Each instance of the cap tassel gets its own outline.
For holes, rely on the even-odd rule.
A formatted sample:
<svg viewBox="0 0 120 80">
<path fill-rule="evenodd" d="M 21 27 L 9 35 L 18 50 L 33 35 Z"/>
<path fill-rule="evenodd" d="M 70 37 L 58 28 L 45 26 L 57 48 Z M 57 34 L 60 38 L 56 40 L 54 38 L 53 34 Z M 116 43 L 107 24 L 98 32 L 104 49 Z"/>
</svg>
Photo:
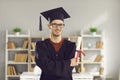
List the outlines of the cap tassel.
<svg viewBox="0 0 120 80">
<path fill-rule="evenodd" d="M 39 30 L 42 31 L 42 24 L 41 17 L 40 15 L 39 22 L 40 20 L 39 25 Z"/>
</svg>

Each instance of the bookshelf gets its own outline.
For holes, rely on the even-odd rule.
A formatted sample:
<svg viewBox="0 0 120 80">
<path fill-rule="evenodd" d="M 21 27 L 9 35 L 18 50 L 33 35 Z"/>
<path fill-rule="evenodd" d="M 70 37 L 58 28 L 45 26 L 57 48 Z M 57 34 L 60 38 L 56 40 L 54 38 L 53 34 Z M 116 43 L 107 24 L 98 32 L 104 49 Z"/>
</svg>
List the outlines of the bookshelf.
<svg viewBox="0 0 120 80">
<path fill-rule="evenodd" d="M 82 56 L 81 54 L 81 67 L 80 65 L 81 69 L 81 72 L 88 72 L 94 76 L 103 76 L 104 74 L 104 60 L 103 45 L 103 32 L 101 31 L 97 32 L 97 34 L 93 36 L 89 31 L 85 30 L 81 31 L 82 42 L 81 49 L 83 51 L 86 53 L 86 56 Z"/>
<path fill-rule="evenodd" d="M 6 61 L 5 66 L 6 64 L 5 69 L 5 75 L 6 73 L 5 78 L 5 80 L 19 80 L 19 77 L 22 72 L 30 70 L 29 69 L 29 47 L 30 49 L 29 43 L 30 39 L 29 41 L 30 37 L 30 31 L 26 31 L 22 33 L 19 35 L 14 34 L 12 31 L 10 31 L 6 30 L 6 50 L 5 48 L 6 52 Z"/>
</svg>

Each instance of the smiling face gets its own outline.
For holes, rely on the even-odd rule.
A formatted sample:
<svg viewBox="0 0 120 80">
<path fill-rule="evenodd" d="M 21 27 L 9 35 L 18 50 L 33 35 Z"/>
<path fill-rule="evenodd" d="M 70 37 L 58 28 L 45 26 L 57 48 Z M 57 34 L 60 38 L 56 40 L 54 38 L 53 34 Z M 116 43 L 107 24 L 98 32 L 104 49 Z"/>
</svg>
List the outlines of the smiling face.
<svg viewBox="0 0 120 80">
<path fill-rule="evenodd" d="M 48 26 L 51 31 L 51 35 L 55 37 L 57 37 L 61 36 L 62 31 L 64 26 L 64 22 L 61 20 L 54 20 L 48 25 L 50 26 Z"/>
</svg>

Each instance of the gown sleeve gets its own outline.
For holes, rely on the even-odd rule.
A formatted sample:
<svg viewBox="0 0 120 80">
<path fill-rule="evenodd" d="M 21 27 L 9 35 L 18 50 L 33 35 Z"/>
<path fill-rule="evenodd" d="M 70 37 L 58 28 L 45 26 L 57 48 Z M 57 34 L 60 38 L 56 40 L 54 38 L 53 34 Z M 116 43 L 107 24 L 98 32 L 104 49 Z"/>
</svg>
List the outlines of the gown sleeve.
<svg viewBox="0 0 120 80">
<path fill-rule="evenodd" d="M 50 59 L 49 54 L 48 56 L 49 52 L 50 51 L 48 51 L 46 46 L 44 42 L 40 41 L 36 43 L 36 54 L 35 59 L 36 65 L 40 67 L 41 68 L 43 73 L 49 75 L 53 75 L 61 77 L 62 76 L 67 76 L 65 75 L 71 73 L 72 67 L 70 67 L 70 59 L 74 57 L 76 47 L 75 44 L 76 43 L 68 44 L 67 48 L 68 47 L 70 48 L 66 51 L 69 52 L 68 58 L 64 60 L 65 59 L 59 60 L 54 60 Z"/>
</svg>

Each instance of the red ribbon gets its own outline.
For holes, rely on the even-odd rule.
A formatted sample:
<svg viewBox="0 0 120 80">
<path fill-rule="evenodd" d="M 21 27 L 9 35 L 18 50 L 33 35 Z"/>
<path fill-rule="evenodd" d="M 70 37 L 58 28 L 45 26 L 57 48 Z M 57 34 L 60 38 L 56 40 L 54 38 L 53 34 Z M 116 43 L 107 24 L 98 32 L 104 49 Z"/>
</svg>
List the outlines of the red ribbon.
<svg viewBox="0 0 120 80">
<path fill-rule="evenodd" d="M 85 53 L 81 50 L 76 50 L 77 54 L 78 57 L 78 52 L 80 55 L 80 53 L 84 55 L 85 57 Z"/>
<path fill-rule="evenodd" d="M 85 57 L 85 53 L 84 52 L 80 50 L 76 50 L 77 54 L 76 57 L 77 55 L 76 60 L 77 63 L 78 59 L 79 54 L 83 54 Z"/>
</svg>

